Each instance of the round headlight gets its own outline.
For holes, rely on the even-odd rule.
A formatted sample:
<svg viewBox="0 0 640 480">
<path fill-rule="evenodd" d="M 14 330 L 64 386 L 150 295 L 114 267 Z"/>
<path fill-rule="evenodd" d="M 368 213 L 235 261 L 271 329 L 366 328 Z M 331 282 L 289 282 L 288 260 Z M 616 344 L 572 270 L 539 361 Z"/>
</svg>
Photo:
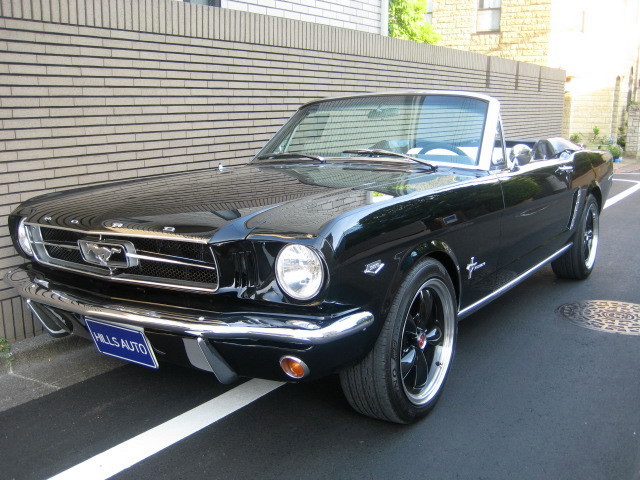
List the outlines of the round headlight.
<svg viewBox="0 0 640 480">
<path fill-rule="evenodd" d="M 23 252 L 30 256 L 34 255 L 33 254 L 33 250 L 29 238 L 25 224 L 25 218 L 22 218 L 19 223 L 17 233 L 18 238 L 18 242 Z"/>
<path fill-rule="evenodd" d="M 324 274 L 322 261 L 318 253 L 312 249 L 302 245 L 291 244 L 284 247 L 277 256 L 276 263 L 276 278 L 281 288 L 288 295 L 298 300 L 308 300 L 317 295 L 321 288 L 323 283 Z"/>
</svg>

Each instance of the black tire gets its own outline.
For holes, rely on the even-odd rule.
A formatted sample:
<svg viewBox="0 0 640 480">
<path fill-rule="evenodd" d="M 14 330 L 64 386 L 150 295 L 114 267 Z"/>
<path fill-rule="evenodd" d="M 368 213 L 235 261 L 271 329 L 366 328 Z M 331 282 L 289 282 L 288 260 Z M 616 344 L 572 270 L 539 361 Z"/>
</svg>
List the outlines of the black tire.
<svg viewBox="0 0 640 480">
<path fill-rule="evenodd" d="M 586 279 L 592 272 L 596 262 L 599 239 L 599 204 L 591 193 L 588 197 L 575 233 L 573 246 L 561 256 L 552 262 L 552 269 L 557 276 L 563 278 L 581 280 Z"/>
<path fill-rule="evenodd" d="M 361 362 L 340 372 L 341 385 L 347 400 L 356 411 L 374 418 L 399 423 L 410 423 L 424 416 L 433 408 L 440 396 L 450 369 L 454 354 L 457 334 L 457 312 L 454 287 L 446 270 L 440 263 L 432 259 L 427 259 L 414 267 L 407 275 L 397 292 L 380 334 L 373 348 Z"/>
</svg>

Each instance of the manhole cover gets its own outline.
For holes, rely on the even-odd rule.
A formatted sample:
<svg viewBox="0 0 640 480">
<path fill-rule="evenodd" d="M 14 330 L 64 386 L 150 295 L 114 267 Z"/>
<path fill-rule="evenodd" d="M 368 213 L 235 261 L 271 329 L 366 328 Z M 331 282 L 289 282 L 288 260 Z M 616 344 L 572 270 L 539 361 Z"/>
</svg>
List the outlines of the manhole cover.
<svg viewBox="0 0 640 480">
<path fill-rule="evenodd" d="M 601 300 L 593 300 L 581 302 L 565 304 L 557 308 L 556 312 L 577 325 L 596 330 L 614 333 L 619 333 L 629 335 L 640 335 L 640 305 L 631 303 Z"/>
</svg>

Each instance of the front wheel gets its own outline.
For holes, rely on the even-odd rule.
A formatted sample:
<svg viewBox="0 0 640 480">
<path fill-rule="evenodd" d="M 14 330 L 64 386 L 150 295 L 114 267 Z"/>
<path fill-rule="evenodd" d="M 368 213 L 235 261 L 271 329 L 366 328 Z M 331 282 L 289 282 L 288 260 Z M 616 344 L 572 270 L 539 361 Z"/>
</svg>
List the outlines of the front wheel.
<svg viewBox="0 0 640 480">
<path fill-rule="evenodd" d="M 574 243 L 572 247 L 561 256 L 552 262 L 552 268 L 557 277 L 581 280 L 587 278 L 591 273 L 595 265 L 599 240 L 599 206 L 594 196 L 590 194 L 587 199 L 574 239 Z"/>
<path fill-rule="evenodd" d="M 374 347 L 360 363 L 346 369 L 340 373 L 341 385 L 347 399 L 354 409 L 367 416 L 398 423 L 410 423 L 424 416 L 433 408 L 440 396 L 453 360 L 457 330 L 457 319 L 455 293 L 450 277 L 443 265 L 432 259 L 427 259 L 414 267 L 408 274 L 397 292 L 384 325 Z"/>
</svg>

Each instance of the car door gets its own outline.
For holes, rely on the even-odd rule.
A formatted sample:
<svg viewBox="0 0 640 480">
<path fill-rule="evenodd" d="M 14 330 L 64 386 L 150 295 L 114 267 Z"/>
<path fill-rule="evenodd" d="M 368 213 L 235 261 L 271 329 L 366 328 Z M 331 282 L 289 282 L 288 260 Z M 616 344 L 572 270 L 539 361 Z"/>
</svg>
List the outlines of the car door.
<svg viewBox="0 0 640 480">
<path fill-rule="evenodd" d="M 509 274 L 519 274 L 553 254 L 567 241 L 570 234 L 569 225 L 573 207 L 575 193 L 572 187 L 573 163 L 571 159 L 543 159 L 533 159 L 527 164 L 504 169 L 498 174 L 502 187 L 505 204 L 502 225 L 499 267 Z"/>
</svg>

